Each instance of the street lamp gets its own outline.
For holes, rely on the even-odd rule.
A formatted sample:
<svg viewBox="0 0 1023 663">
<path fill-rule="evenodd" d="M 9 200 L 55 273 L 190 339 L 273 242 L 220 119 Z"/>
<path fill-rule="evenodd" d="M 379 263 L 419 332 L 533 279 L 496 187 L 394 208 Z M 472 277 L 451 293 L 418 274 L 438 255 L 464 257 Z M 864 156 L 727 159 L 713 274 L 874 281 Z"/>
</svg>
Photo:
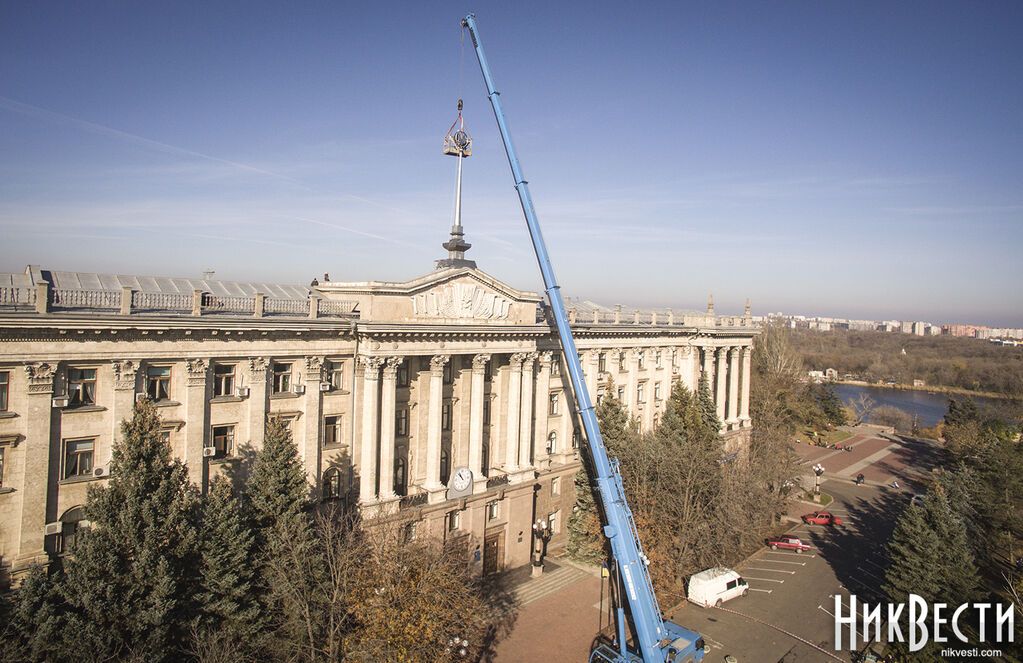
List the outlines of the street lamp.
<svg viewBox="0 0 1023 663">
<path fill-rule="evenodd" d="M 539 517 L 533 524 L 532 529 L 534 538 L 532 575 L 537 576 L 541 575 L 543 571 L 543 560 L 547 544 L 551 539 L 553 534 L 549 522 Z"/>
<path fill-rule="evenodd" d="M 819 486 L 820 484 L 820 478 L 824 473 L 825 469 L 822 464 L 818 463 L 812 467 L 815 475 L 814 496 L 815 500 L 819 500 L 820 490 Z"/>
</svg>

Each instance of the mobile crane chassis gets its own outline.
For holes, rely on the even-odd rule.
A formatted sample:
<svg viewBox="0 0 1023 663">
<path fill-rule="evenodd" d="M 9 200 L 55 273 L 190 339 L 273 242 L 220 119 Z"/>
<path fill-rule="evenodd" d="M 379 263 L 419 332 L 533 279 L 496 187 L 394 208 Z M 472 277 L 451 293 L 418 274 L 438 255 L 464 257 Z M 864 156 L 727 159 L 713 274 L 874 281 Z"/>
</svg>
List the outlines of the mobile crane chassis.
<svg viewBox="0 0 1023 663">
<path fill-rule="evenodd" d="M 503 110 L 483 48 L 474 14 L 469 14 L 462 21 L 463 28 L 468 30 L 477 57 L 504 146 L 520 202 L 544 283 L 546 294 L 556 323 L 578 410 L 587 438 L 604 517 L 603 531 L 610 544 L 613 567 L 623 587 L 633 633 L 632 647 L 626 635 L 626 618 L 622 598 L 618 597 L 615 616 L 617 638 L 615 643 L 599 645 L 591 652 L 590 661 L 612 661 L 616 663 L 699 663 L 704 658 L 704 644 L 700 635 L 664 619 L 655 594 L 632 513 L 627 502 L 617 460 L 609 457 L 600 432 L 596 415 L 584 380 L 577 350 L 565 310 L 560 288 L 557 283 L 526 181 L 512 142 Z"/>
</svg>

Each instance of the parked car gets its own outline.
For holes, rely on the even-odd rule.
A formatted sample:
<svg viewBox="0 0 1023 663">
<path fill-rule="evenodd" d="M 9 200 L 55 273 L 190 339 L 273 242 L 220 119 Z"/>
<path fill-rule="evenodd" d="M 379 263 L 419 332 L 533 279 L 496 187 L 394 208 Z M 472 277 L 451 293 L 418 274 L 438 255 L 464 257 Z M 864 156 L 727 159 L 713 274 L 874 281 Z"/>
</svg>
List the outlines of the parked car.
<svg viewBox="0 0 1023 663">
<path fill-rule="evenodd" d="M 812 549 L 811 546 L 803 542 L 798 537 L 790 535 L 784 535 L 782 536 L 767 540 L 766 544 L 773 550 L 783 549 L 784 550 L 793 550 L 798 553 Z"/>
<path fill-rule="evenodd" d="M 828 511 L 822 510 L 807 514 L 802 516 L 802 520 L 805 524 L 826 525 L 841 525 L 843 520 L 839 517 L 834 515 Z"/>
<path fill-rule="evenodd" d="M 722 567 L 718 567 L 699 572 L 690 577 L 687 595 L 689 601 L 704 607 L 720 607 L 722 603 L 736 597 L 748 595 L 749 590 L 747 582 L 736 571 Z"/>
</svg>

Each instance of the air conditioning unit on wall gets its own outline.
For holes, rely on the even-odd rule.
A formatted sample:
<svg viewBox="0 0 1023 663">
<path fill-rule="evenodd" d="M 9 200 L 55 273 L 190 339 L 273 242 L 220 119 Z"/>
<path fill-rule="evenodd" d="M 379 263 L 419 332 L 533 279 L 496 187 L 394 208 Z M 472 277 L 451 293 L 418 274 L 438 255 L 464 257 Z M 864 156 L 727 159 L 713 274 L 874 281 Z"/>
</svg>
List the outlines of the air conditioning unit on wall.
<svg viewBox="0 0 1023 663">
<path fill-rule="evenodd" d="M 93 476 L 98 478 L 105 477 L 109 476 L 109 468 L 106 466 L 96 466 L 93 471 Z"/>
<path fill-rule="evenodd" d="M 240 398 L 247 398 L 250 392 L 249 387 L 238 387 L 235 391 L 236 396 Z"/>
<path fill-rule="evenodd" d="M 301 384 L 293 384 L 290 389 L 293 394 L 300 395 L 305 393 L 305 386 Z"/>
<path fill-rule="evenodd" d="M 321 392 L 326 392 L 331 391 L 332 387 L 331 383 L 326 381 L 324 381 L 320 383 L 320 387 L 319 387 Z"/>
<path fill-rule="evenodd" d="M 54 522 L 45 524 L 44 529 L 44 535 L 48 536 L 53 535 L 61 534 L 63 524 L 60 522 Z"/>
<path fill-rule="evenodd" d="M 69 402 L 69 398 L 66 396 L 58 396 L 52 398 L 52 406 L 56 408 L 64 408 L 68 406 Z"/>
<path fill-rule="evenodd" d="M 135 402 L 138 403 L 147 399 L 148 398 L 148 394 L 143 392 L 140 392 L 135 394 Z"/>
<path fill-rule="evenodd" d="M 203 447 L 203 457 L 214 457 L 216 454 L 216 447 Z"/>
</svg>

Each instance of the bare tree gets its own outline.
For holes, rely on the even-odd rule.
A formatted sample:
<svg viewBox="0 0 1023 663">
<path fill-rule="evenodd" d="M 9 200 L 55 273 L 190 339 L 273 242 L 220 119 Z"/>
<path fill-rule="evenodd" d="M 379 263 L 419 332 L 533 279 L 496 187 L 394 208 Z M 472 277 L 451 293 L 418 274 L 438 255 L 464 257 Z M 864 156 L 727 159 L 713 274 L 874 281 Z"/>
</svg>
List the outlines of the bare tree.
<svg viewBox="0 0 1023 663">
<path fill-rule="evenodd" d="M 853 425 L 859 425 L 865 422 L 870 416 L 877 406 L 877 403 L 867 393 L 861 393 L 851 404 L 853 412 Z"/>
</svg>

